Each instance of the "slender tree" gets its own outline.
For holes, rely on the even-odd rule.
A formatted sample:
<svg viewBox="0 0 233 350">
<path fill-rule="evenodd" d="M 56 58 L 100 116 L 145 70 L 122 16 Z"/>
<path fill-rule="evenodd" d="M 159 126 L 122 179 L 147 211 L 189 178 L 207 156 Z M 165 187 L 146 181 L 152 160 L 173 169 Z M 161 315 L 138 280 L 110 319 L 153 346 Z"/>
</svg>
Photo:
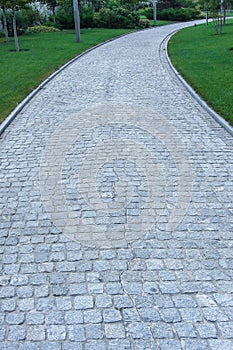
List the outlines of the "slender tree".
<svg viewBox="0 0 233 350">
<path fill-rule="evenodd" d="M 5 36 L 5 40 L 8 45 L 9 42 L 9 36 L 7 24 L 6 11 L 6 1 L 2 0 L 0 0 L 0 7 L 2 10 L 3 21 L 3 25 Z"/>
<path fill-rule="evenodd" d="M 80 31 L 80 19 L 79 4 L 78 0 L 57 0 L 58 5 L 61 5 L 68 2 L 71 3 L 71 1 L 73 2 L 73 6 L 74 18 L 75 26 L 76 42 L 80 42 L 81 38 Z"/>
<path fill-rule="evenodd" d="M 80 42 L 81 38 L 80 40 L 80 16 L 79 11 L 78 0 L 73 0 L 74 17 L 75 25 L 76 41 L 76 42 Z"/>
</svg>

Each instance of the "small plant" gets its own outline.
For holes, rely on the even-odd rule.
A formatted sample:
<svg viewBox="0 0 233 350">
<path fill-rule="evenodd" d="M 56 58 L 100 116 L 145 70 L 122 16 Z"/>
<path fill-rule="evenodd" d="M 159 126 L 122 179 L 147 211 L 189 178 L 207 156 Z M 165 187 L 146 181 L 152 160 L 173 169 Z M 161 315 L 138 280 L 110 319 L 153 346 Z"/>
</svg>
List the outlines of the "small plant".
<svg viewBox="0 0 233 350">
<path fill-rule="evenodd" d="M 58 28 L 50 26 L 45 26 L 39 25 L 37 26 L 29 27 L 28 29 L 28 33 L 40 33 L 55 32 L 59 32 L 60 30 Z"/>
<path fill-rule="evenodd" d="M 150 20 L 148 19 L 140 19 L 139 22 L 139 26 L 142 28 L 146 28 L 150 27 Z"/>
<path fill-rule="evenodd" d="M 139 20 L 140 18 L 138 14 L 130 11 L 123 7 L 113 8 L 115 9 L 106 8 L 102 8 L 99 12 L 94 14 L 94 23 L 95 27 L 102 28 L 131 28 L 129 29 L 135 28 L 140 25 L 139 24 Z"/>
</svg>

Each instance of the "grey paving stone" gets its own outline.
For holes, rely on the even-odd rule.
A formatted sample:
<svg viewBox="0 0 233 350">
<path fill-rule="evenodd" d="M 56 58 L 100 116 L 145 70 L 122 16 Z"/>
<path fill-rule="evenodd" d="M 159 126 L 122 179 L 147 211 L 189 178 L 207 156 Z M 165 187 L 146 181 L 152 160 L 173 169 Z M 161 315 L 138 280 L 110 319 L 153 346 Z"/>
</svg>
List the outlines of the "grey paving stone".
<svg viewBox="0 0 233 350">
<path fill-rule="evenodd" d="M 5 319 L 7 324 L 17 325 L 19 324 L 23 324 L 23 323 L 25 319 L 25 314 L 22 312 L 13 312 L 6 314 L 6 315 Z"/>
<path fill-rule="evenodd" d="M 116 309 L 129 308 L 133 306 L 133 305 L 132 301 L 130 297 L 126 295 L 117 295 L 119 296 L 114 296 L 113 298 L 114 302 L 114 306 Z"/>
<path fill-rule="evenodd" d="M 87 342 L 85 345 L 85 350 L 106 350 L 107 348 L 106 343 L 103 341 L 90 341 L 92 342 Z"/>
<path fill-rule="evenodd" d="M 44 285 L 42 286 L 38 286 L 34 287 L 35 298 L 36 297 L 38 298 L 43 297 L 48 297 L 49 295 L 49 287 L 48 285 Z"/>
<path fill-rule="evenodd" d="M 88 326 L 87 324 L 85 328 L 86 334 L 87 339 L 91 340 L 92 339 L 101 339 L 103 338 L 103 334 L 102 325 L 98 324 L 89 324 Z"/>
<path fill-rule="evenodd" d="M 82 324 L 83 322 L 84 317 L 83 316 L 83 312 L 78 310 L 70 310 L 65 312 L 65 323 L 68 324 Z M 62 324 L 63 322 L 63 317 L 61 320 Z"/>
<path fill-rule="evenodd" d="M 39 311 L 44 311 L 49 312 L 47 311 L 52 310 L 55 304 L 55 302 L 54 298 L 49 297 L 47 298 L 38 298 L 36 304 L 36 310 Z M 23 305 L 25 306 L 22 311 L 29 311 L 33 309 L 33 300 L 31 303 L 32 304 L 30 307 L 25 301 Z M 28 302 L 28 298 L 26 301 Z M 26 306 L 28 305 L 28 307 Z M 25 309 L 26 307 L 26 310 Z"/>
<path fill-rule="evenodd" d="M 161 320 L 161 318 L 159 314 L 158 310 L 154 309 L 156 308 L 150 307 L 152 308 L 143 308 L 140 310 L 140 314 L 142 318 L 143 322 L 156 322 Z"/>
<path fill-rule="evenodd" d="M 64 322 L 64 315 L 63 311 L 47 311 L 45 316 L 46 324 L 49 325 L 56 325 L 63 324 Z M 66 315 L 69 315 L 69 312 L 67 312 Z"/>
<path fill-rule="evenodd" d="M 228 321 L 228 317 L 226 313 L 223 312 L 220 308 L 216 307 L 204 307 L 206 308 L 202 308 L 202 311 L 204 316 L 206 320 L 211 322 L 218 321 Z"/>
<path fill-rule="evenodd" d="M 40 325 L 44 323 L 45 315 L 43 313 L 39 312 L 28 312 L 30 313 L 26 313 L 26 320 L 27 324 L 32 325 Z"/>
<path fill-rule="evenodd" d="M 175 350 L 182 350 L 182 348 L 180 342 L 177 340 L 161 340 L 159 344 L 159 349 L 162 350 L 168 350 L 166 349 Z"/>
<path fill-rule="evenodd" d="M 45 326 L 37 325 L 35 326 L 31 326 L 27 327 L 27 340 L 32 341 L 40 342 L 41 341 L 45 340 Z"/>
<path fill-rule="evenodd" d="M 157 322 L 151 326 L 152 335 L 153 335 L 155 339 L 163 339 L 163 338 L 167 339 L 171 339 L 174 337 L 172 328 L 170 324 L 168 324 L 161 322 Z"/>
<path fill-rule="evenodd" d="M 221 332 L 224 337 L 225 338 L 230 339 L 232 338 L 233 330 L 233 326 L 232 322 L 220 322 L 218 325 L 219 328 Z"/>
<path fill-rule="evenodd" d="M 217 333 L 216 328 L 214 324 L 209 322 L 210 323 L 204 324 L 196 324 L 196 327 L 199 334 L 201 338 L 215 338 L 217 337 Z"/>
<path fill-rule="evenodd" d="M 203 317 L 199 309 L 197 308 L 181 308 L 179 311 L 181 315 L 182 320 L 185 321 L 192 321 L 201 322 L 203 319 Z"/>
<path fill-rule="evenodd" d="M 127 329 L 133 339 L 147 339 L 151 338 L 151 333 L 150 335 L 149 327 L 141 322 L 136 322 L 129 324 Z"/>
<path fill-rule="evenodd" d="M 10 312 L 15 310 L 16 306 L 15 300 L 13 299 L 4 299 L 0 301 L 0 310 L 3 312 Z"/>
<path fill-rule="evenodd" d="M 68 326 L 68 334 L 69 340 L 77 342 L 81 342 L 86 340 L 85 331 L 84 326 L 82 325 L 72 325 Z"/>
<path fill-rule="evenodd" d="M 16 293 L 19 298 L 29 298 L 33 296 L 33 294 L 34 290 L 32 286 L 22 286 L 18 288 L 17 287 Z"/>
<path fill-rule="evenodd" d="M 118 339 L 120 340 L 113 340 L 109 341 L 108 345 L 108 349 L 111 350 L 117 349 L 122 350 L 131 350 L 131 345 L 129 340 L 125 339 L 126 340 L 122 339 L 124 340 Z"/>
<path fill-rule="evenodd" d="M 18 343 L 8 342 L 2 342 L 2 349 L 5 350 L 18 350 Z"/>
<path fill-rule="evenodd" d="M 179 322 L 181 321 L 181 317 L 179 312 L 180 311 L 174 308 L 165 308 L 160 310 L 161 319 L 165 322 L 171 323 L 174 322 Z"/>
<path fill-rule="evenodd" d="M 106 284 L 105 289 L 106 293 L 112 295 L 124 294 L 122 293 L 124 292 L 121 284 L 122 283 L 117 282 L 110 282 Z"/>
<path fill-rule="evenodd" d="M 97 295 L 95 301 L 95 303 L 96 307 L 101 308 L 107 308 L 112 306 L 112 301 L 111 296 L 108 295 L 104 293 L 101 295 Z"/>
<path fill-rule="evenodd" d="M 25 340 L 26 338 L 26 330 L 25 326 L 21 325 L 13 326 L 13 325 L 9 327 L 8 332 L 8 340 L 12 341 L 16 341 Z"/>
<path fill-rule="evenodd" d="M 47 341 L 45 342 L 41 342 L 40 345 L 40 350 L 61 350 L 62 348 L 62 346 L 60 342 L 55 342 Z"/>
<path fill-rule="evenodd" d="M 122 311 L 124 322 L 127 323 L 136 322 L 136 321 L 140 322 L 141 318 L 140 317 L 139 311 L 133 308 L 127 308 Z"/>
<path fill-rule="evenodd" d="M 83 348 L 83 346 L 81 342 L 67 342 L 63 345 L 63 349 L 66 350 L 82 350 Z"/>
<path fill-rule="evenodd" d="M 103 310 L 103 318 L 104 322 L 109 323 L 121 321 L 122 318 L 121 315 L 120 311 L 112 309 L 107 309 Z"/>
<path fill-rule="evenodd" d="M 205 340 L 197 339 L 196 340 L 192 339 L 193 340 L 189 340 L 185 341 L 185 345 L 187 350 L 210 350 L 210 348 L 206 341 Z"/>
<path fill-rule="evenodd" d="M 233 340 L 231 339 L 209 339 L 208 342 L 210 346 L 211 350 L 217 350 L 219 349 L 224 350 L 228 350 L 232 348 L 233 346 Z"/>
<path fill-rule="evenodd" d="M 118 339 L 125 338 L 125 330 L 124 326 L 120 323 L 109 323 L 105 324 L 105 333 L 107 338 L 110 339 Z"/>
<path fill-rule="evenodd" d="M 0 298 L 9 298 L 14 297 L 15 293 L 15 288 L 10 286 L 3 286 L 5 287 L 1 287 L 0 294 Z"/>
<path fill-rule="evenodd" d="M 179 322 L 175 324 L 174 328 L 176 331 L 179 338 L 196 338 L 197 336 L 195 329 L 192 323 L 183 322 Z"/>
<path fill-rule="evenodd" d="M 4 330 L 1 326 L 0 331 L 0 341 L 3 342 L 4 341 L 6 332 L 5 329 Z"/>
<path fill-rule="evenodd" d="M 61 297 L 57 297 L 56 299 L 56 303 L 57 309 L 61 311 L 64 310 L 64 311 L 71 310 L 72 306 L 71 298 L 70 297 L 66 297 L 62 296 Z M 51 301 L 54 302 L 53 298 Z"/>
<path fill-rule="evenodd" d="M 62 284 L 66 282 L 66 275 L 62 273 L 58 273 L 52 272 L 54 273 L 49 274 L 49 280 L 50 284 Z"/>
<path fill-rule="evenodd" d="M 63 325 L 49 325 L 47 328 L 47 336 L 49 340 L 56 341 L 60 341 L 65 339 L 66 337 L 66 327 Z"/>
<path fill-rule="evenodd" d="M 39 346 L 37 343 L 33 342 L 24 342 L 20 344 L 19 343 L 18 348 L 20 350 L 38 350 Z"/>
<path fill-rule="evenodd" d="M 74 299 L 74 303 L 75 309 L 82 310 L 86 309 L 93 308 L 94 303 L 93 301 L 93 297 L 91 296 L 86 295 L 84 296 L 76 296 Z"/>
</svg>

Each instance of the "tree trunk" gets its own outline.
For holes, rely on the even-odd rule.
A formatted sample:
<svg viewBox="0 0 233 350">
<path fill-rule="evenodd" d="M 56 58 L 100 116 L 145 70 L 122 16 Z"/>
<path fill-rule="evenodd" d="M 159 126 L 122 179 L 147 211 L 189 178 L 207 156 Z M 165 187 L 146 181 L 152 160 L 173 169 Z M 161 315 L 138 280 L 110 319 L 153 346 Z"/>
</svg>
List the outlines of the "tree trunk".
<svg viewBox="0 0 233 350">
<path fill-rule="evenodd" d="M 80 17 L 79 13 L 78 0 L 73 0 L 74 19 L 75 23 L 76 42 L 80 42 Z"/>
<path fill-rule="evenodd" d="M 209 19 L 209 15 L 208 2 L 205 3 L 206 11 L 206 25 L 208 25 Z"/>
<path fill-rule="evenodd" d="M 156 0 L 153 0 L 153 17 L 154 25 L 156 25 L 157 17 L 157 10 L 156 6 L 157 8 Z"/>
<path fill-rule="evenodd" d="M 95 11 L 95 1 L 93 0 L 91 0 L 92 12 L 94 15 Z"/>
<path fill-rule="evenodd" d="M 226 8 L 224 5 L 223 14 L 223 24 L 226 25 Z"/>
<path fill-rule="evenodd" d="M 5 40 L 8 45 L 9 42 L 9 35 L 7 26 L 6 11 L 5 7 L 2 7 L 3 19 L 3 23 L 5 36 Z"/>
<path fill-rule="evenodd" d="M 53 5 L 52 10 L 53 16 L 53 20 L 55 26 L 56 24 L 56 15 L 55 8 L 56 10 L 56 5 Z"/>
<path fill-rule="evenodd" d="M 16 51 L 19 52 L 20 49 L 19 48 L 18 38 L 17 34 L 16 19 L 16 13 L 14 9 L 13 10 L 13 26 L 14 38 Z"/>
</svg>

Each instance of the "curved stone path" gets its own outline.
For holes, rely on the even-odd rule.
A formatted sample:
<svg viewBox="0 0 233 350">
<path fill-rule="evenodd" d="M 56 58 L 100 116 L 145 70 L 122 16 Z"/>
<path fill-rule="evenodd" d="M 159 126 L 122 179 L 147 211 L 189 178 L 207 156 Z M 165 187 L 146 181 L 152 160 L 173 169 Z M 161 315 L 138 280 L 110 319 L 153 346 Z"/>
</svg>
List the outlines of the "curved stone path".
<svg viewBox="0 0 233 350">
<path fill-rule="evenodd" d="M 44 87 L 25 107 L 1 136 L 0 211 L 0 245 L 2 261 L 0 283 L 0 349 L 41 350 L 155 350 L 229 350 L 233 349 L 233 183 L 232 138 L 189 94 L 171 70 L 167 61 L 164 41 L 169 33 L 188 24 L 175 24 L 128 35 L 99 47 L 78 59 Z"/>
</svg>

